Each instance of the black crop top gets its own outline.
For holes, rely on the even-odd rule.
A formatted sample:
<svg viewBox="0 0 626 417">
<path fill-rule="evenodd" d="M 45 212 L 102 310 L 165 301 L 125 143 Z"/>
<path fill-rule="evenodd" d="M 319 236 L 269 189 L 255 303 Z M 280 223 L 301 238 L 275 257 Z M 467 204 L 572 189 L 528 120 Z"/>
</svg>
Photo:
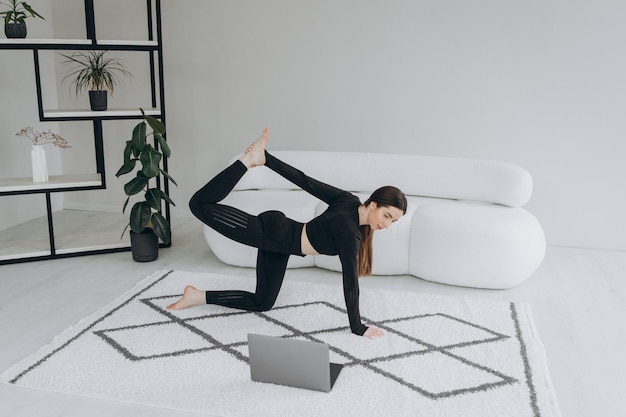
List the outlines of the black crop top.
<svg viewBox="0 0 626 417">
<path fill-rule="evenodd" d="M 301 171 L 283 162 L 266 152 L 266 166 L 309 193 L 329 205 L 323 213 L 307 223 L 306 230 L 311 244 L 318 253 L 328 255 L 339 255 L 342 267 L 344 296 L 351 330 L 354 334 L 363 335 L 368 327 L 361 323 L 359 308 L 359 293 L 357 264 L 358 252 L 361 238 L 358 209 L 361 204 L 359 198 L 352 194 L 316 180 L 307 176 Z"/>
</svg>

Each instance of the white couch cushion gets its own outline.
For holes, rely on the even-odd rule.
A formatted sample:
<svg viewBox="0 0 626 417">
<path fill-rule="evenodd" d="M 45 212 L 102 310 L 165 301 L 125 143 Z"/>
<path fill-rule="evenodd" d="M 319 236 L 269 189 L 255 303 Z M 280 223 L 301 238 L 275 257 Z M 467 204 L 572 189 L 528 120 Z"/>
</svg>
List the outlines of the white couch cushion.
<svg viewBox="0 0 626 417">
<path fill-rule="evenodd" d="M 454 158 L 374 153 L 301 151 L 271 151 L 276 157 L 298 168 L 311 177 L 348 191 L 370 193 L 377 188 L 386 185 L 393 185 L 399 188 L 407 195 L 466 200 L 482 201 L 515 207 L 519 207 L 528 202 L 532 193 L 532 176 L 523 168 L 503 162 Z M 253 168 L 237 185 L 235 190 L 264 189 L 293 189 L 298 188 L 266 167 Z"/>
<path fill-rule="evenodd" d="M 422 206 L 415 212 L 412 223 L 409 270 L 411 274 L 430 281 L 460 286 L 499 289 L 510 288 L 519 284 L 530 276 L 540 264 L 545 254 L 546 245 L 542 228 L 534 216 L 522 208 L 513 208 L 482 203 L 442 201 Z"/>
</svg>

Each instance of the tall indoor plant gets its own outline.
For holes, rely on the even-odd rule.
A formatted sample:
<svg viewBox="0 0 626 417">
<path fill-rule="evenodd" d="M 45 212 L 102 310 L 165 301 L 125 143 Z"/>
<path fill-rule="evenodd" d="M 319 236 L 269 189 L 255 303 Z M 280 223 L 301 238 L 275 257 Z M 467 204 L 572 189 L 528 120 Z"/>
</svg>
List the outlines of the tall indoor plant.
<svg viewBox="0 0 626 417">
<path fill-rule="evenodd" d="M 25 19 L 29 17 L 45 19 L 39 14 L 26 2 L 14 0 L 9 0 L 8 4 L 0 1 L 0 5 L 8 7 L 8 9 L 0 13 L 4 17 L 5 25 L 4 27 L 6 38 L 26 38 L 27 34 L 27 29 Z"/>
<path fill-rule="evenodd" d="M 133 251 L 133 259 L 140 261 L 154 260 L 158 255 L 158 239 L 169 245 L 171 241 L 171 228 L 169 222 L 161 213 L 163 199 L 170 204 L 175 205 L 169 196 L 163 191 L 157 187 L 152 187 L 151 180 L 162 175 L 174 184 L 177 185 L 173 178 L 164 170 L 159 167 L 163 157 L 169 158 L 171 154 L 170 148 L 164 138 L 165 130 L 164 124 L 157 119 L 147 115 L 141 110 L 144 120 L 134 127 L 131 140 L 127 141 L 124 151 L 124 162 L 116 174 L 117 177 L 136 171 L 136 176 L 124 185 L 124 191 L 127 197 L 122 209 L 124 213 L 131 197 L 143 192 L 143 200 L 135 203 L 131 209 L 129 223 L 123 231 L 122 236 L 130 226 L 131 230 L 131 247 Z M 145 240 L 149 241 L 153 252 L 139 246 Z M 152 146 L 147 139 L 151 134 L 154 138 L 159 147 Z M 146 123 L 153 129 L 151 133 L 146 131 Z"/>
<path fill-rule="evenodd" d="M 89 90 L 90 105 L 92 110 L 97 111 L 103 111 L 107 109 L 107 94 L 112 94 L 115 86 L 120 83 L 120 76 L 132 77 L 132 75 L 126 68 L 120 59 L 107 57 L 106 55 L 108 51 L 103 50 L 91 51 L 86 51 L 76 52 L 70 55 L 60 54 L 67 59 L 63 64 L 73 65 L 69 72 L 63 79 L 73 78 L 72 81 L 75 87 L 75 92 L 77 96 L 82 90 Z"/>
</svg>

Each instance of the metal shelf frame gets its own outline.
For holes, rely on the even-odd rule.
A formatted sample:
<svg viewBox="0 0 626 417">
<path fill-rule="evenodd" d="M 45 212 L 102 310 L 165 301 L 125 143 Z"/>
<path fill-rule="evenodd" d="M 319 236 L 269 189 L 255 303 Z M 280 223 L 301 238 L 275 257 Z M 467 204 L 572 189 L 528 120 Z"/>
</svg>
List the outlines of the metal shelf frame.
<svg viewBox="0 0 626 417">
<path fill-rule="evenodd" d="M 138 108 L 130 110 L 120 109 L 98 112 L 86 110 L 52 110 L 43 108 L 41 73 L 39 52 L 43 50 L 108 50 L 149 52 L 151 107 L 144 109 L 146 113 L 161 120 L 165 125 L 165 96 L 161 14 L 161 0 L 146 0 L 148 40 L 135 41 L 131 40 L 97 40 L 94 0 L 84 0 L 86 33 L 88 39 L 46 39 L 0 40 L 0 50 L 32 50 L 39 118 L 41 122 L 54 121 L 64 122 L 83 121 L 92 121 L 93 127 L 96 172 L 100 177 L 99 183 L 69 185 L 60 183 L 58 187 L 53 184 L 42 184 L 40 188 L 32 184 L 27 184 L 22 188 L 10 185 L 4 188 L 0 185 L 0 196 L 32 194 L 46 194 L 46 208 L 50 246 L 50 253 L 42 256 L 15 257 L 10 259 L 0 259 L 0 265 L 5 264 L 125 251 L 130 250 L 130 246 L 119 248 L 91 249 L 57 252 L 55 243 L 51 193 L 89 190 L 106 189 L 103 127 L 103 122 L 128 119 L 143 119 Z M 169 180 L 158 175 L 156 179 L 158 188 L 169 194 Z M 164 201 L 164 214 L 167 220 L 171 220 L 170 205 Z M 162 160 L 163 169 L 168 172 L 168 162 L 165 156 Z M 155 139 L 154 147 L 158 150 L 158 144 Z M 161 243 L 160 247 L 170 246 Z"/>
</svg>

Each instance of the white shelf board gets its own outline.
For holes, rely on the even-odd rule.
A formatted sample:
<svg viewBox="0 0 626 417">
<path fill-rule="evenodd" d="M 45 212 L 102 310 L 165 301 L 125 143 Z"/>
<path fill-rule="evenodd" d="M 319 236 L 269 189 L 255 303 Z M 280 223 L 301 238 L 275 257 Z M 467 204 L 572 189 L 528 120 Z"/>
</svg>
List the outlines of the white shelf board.
<svg viewBox="0 0 626 417">
<path fill-rule="evenodd" d="M 5 192 L 24 191 L 79 187 L 96 186 L 102 185 L 100 174 L 95 173 L 93 174 L 67 175 L 54 175 L 49 177 L 49 181 L 45 182 L 33 182 L 31 177 L 13 178 L 0 178 L 0 192 Z"/>
<path fill-rule="evenodd" d="M 65 118 L 88 117 L 115 117 L 138 116 L 142 116 L 139 108 L 135 109 L 109 109 L 105 111 L 93 111 L 86 109 L 64 109 L 44 110 L 44 118 Z M 146 115 L 157 116 L 162 112 L 157 108 L 144 108 L 144 112 Z"/>
<path fill-rule="evenodd" d="M 0 44 L 33 44 L 48 45 L 52 44 L 73 45 L 90 45 L 93 43 L 88 39 L 33 39 L 29 38 L 19 39 L 4 39 L 0 39 Z M 96 45 L 105 46 L 158 46 L 158 42 L 153 40 L 96 40 Z"/>
<path fill-rule="evenodd" d="M 142 40 L 97 40 L 97 44 L 103 46 L 111 45 L 111 46 L 115 45 L 116 46 L 120 45 L 125 46 L 158 46 L 158 41 Z"/>
<path fill-rule="evenodd" d="M 5 44 L 39 44 L 43 45 L 52 44 L 77 45 L 90 45 L 91 41 L 88 39 L 33 39 L 26 38 L 22 39 L 0 39 L 0 43 Z"/>
</svg>

